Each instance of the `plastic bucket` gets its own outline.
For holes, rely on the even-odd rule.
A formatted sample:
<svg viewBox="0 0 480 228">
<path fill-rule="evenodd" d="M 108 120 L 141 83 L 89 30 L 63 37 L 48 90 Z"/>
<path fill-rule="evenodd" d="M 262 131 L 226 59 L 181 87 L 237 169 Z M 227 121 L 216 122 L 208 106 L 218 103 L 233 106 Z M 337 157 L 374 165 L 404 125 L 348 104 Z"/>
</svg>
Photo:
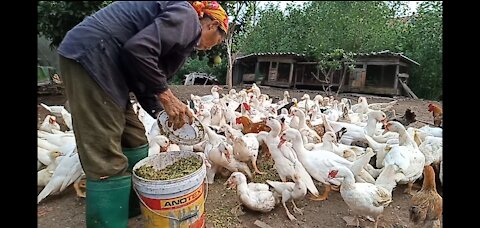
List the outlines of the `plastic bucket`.
<svg viewBox="0 0 480 228">
<path fill-rule="evenodd" d="M 193 156 L 202 161 L 202 166 L 197 170 L 190 174 L 176 179 L 166 180 L 148 180 L 138 176 L 133 172 L 132 180 L 134 188 L 138 195 L 141 202 L 141 209 L 144 220 L 145 227 L 150 228 L 166 227 L 177 228 L 203 228 L 205 225 L 205 209 L 204 205 L 206 197 L 206 189 L 207 185 L 204 182 L 206 175 L 206 167 L 201 157 L 195 153 L 187 151 L 171 151 L 171 152 L 156 154 L 140 160 L 133 168 L 134 171 L 145 164 L 151 165 L 156 169 L 162 169 L 185 157 Z"/>
</svg>

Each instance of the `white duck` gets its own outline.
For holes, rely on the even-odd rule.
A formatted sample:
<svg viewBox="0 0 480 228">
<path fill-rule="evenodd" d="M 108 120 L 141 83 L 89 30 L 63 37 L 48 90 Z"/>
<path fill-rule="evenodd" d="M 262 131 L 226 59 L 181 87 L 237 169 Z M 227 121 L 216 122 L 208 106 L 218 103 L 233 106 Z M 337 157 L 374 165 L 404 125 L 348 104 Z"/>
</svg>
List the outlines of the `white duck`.
<svg viewBox="0 0 480 228">
<path fill-rule="evenodd" d="M 59 146 L 56 145 L 51 143 L 50 142 L 46 140 L 41 138 L 37 138 L 37 146 L 46 150 L 54 151 L 55 150 L 59 150 Z"/>
<path fill-rule="evenodd" d="M 268 185 L 264 184 L 254 183 L 254 185 L 251 185 L 252 183 L 247 184 L 246 178 L 244 174 L 240 172 L 233 172 L 227 180 L 224 185 L 228 184 L 230 188 L 236 188 L 238 197 L 242 205 L 252 210 L 262 212 L 269 212 L 273 210 L 278 201 L 277 201 L 272 192 L 268 190 Z"/>
<path fill-rule="evenodd" d="M 218 126 L 218 127 L 224 124 L 226 124 L 226 121 L 224 116 L 222 107 L 220 103 L 217 103 L 211 108 L 210 113 L 211 117 L 211 121 L 210 125 Z"/>
<path fill-rule="evenodd" d="M 41 147 L 37 147 L 37 158 L 40 163 L 46 166 L 50 165 L 56 159 L 52 158 L 53 153 L 57 152 L 60 153 L 60 148 L 53 150 L 48 150 Z"/>
<path fill-rule="evenodd" d="M 375 218 L 374 228 L 376 228 L 378 223 L 379 217 L 383 212 L 385 207 L 389 205 L 392 201 L 392 190 L 396 187 L 395 176 L 395 168 L 392 166 L 387 166 L 383 172 L 380 175 L 374 184 L 368 183 L 355 183 L 354 175 L 348 168 L 340 166 L 331 168 L 328 174 L 328 179 L 339 178 L 343 178 L 341 181 L 340 191 L 341 195 L 345 202 L 355 214 L 357 228 L 359 226 L 358 215 L 361 215 Z"/>
<path fill-rule="evenodd" d="M 251 161 L 254 169 L 254 173 L 262 174 L 266 174 L 265 173 L 260 171 L 257 166 L 257 162 L 259 147 L 259 143 L 257 137 L 257 133 L 249 133 L 239 137 L 234 137 L 233 144 L 233 150 L 235 158 L 240 161 L 244 162 Z"/>
<path fill-rule="evenodd" d="M 233 155 L 233 147 L 229 144 L 221 137 L 214 132 L 209 127 L 205 127 L 206 133 L 208 137 L 208 142 L 206 143 L 204 152 L 206 157 L 209 161 L 211 165 L 211 168 L 207 169 L 207 183 L 212 184 L 216 173 L 221 170 L 221 166 L 225 168 L 232 172 L 241 171 L 246 173 L 249 178 L 253 178 L 251 172 L 247 164 L 243 162 L 237 161 Z"/>
<path fill-rule="evenodd" d="M 175 144 L 171 144 L 169 139 L 166 136 L 162 135 L 157 135 L 156 137 L 155 135 L 150 143 L 148 152 L 148 156 L 155 154 L 157 154 L 163 152 L 176 151 L 180 151 L 180 147 L 179 146 Z"/>
<path fill-rule="evenodd" d="M 423 169 L 425 162 L 425 158 L 424 154 L 420 151 L 417 145 L 409 134 L 407 134 L 405 127 L 401 123 L 394 121 L 389 121 L 385 126 L 385 131 L 393 131 L 399 133 L 399 140 L 400 144 L 397 146 L 393 146 L 390 151 L 386 155 L 384 161 L 384 166 L 393 165 L 397 173 L 396 176 L 397 183 L 402 183 L 400 184 L 408 183 L 408 188 L 404 191 L 412 196 L 411 189 L 414 181 L 421 177 L 423 173 Z"/>
<path fill-rule="evenodd" d="M 300 132 L 295 129 L 287 129 L 280 138 L 280 143 L 287 141 L 291 142 L 300 162 L 314 179 L 326 185 L 325 191 L 321 197 L 309 198 L 313 200 L 326 200 L 331 189 L 331 184 L 338 186 L 340 184 L 340 180 L 330 180 L 327 178 L 328 170 L 335 166 L 344 166 L 352 170 L 356 174 L 360 173 L 363 168 L 374 154 L 373 152 L 367 153 L 353 163 L 329 151 L 321 150 L 309 151 L 305 149 L 301 140 Z"/>
<path fill-rule="evenodd" d="M 366 97 L 359 97 L 358 99 L 358 103 L 354 105 L 351 106 L 351 111 L 355 112 L 353 113 L 358 113 L 365 114 L 369 111 L 370 111 L 368 107 L 368 103 Z"/>
<path fill-rule="evenodd" d="M 53 144 L 57 146 L 60 146 L 68 144 L 75 144 L 75 137 L 69 134 L 55 134 L 42 131 L 38 130 L 37 133 L 38 137 L 42 138 Z"/>
<path fill-rule="evenodd" d="M 278 108 L 279 107 L 280 107 L 285 105 L 289 103 L 288 98 L 289 100 L 290 96 L 288 91 L 284 91 L 283 95 L 283 99 L 279 101 L 276 103 Z"/>
<path fill-rule="evenodd" d="M 428 134 L 433 136 L 442 138 L 443 136 L 443 129 L 438 127 L 432 127 L 428 125 L 422 126 L 419 130 L 426 132 Z"/>
<path fill-rule="evenodd" d="M 430 165 L 433 163 L 439 164 L 441 160 L 443 148 L 443 142 L 442 138 L 431 136 L 427 136 L 423 142 L 418 146 L 419 150 L 425 155 L 425 165 Z"/>
<path fill-rule="evenodd" d="M 229 125 L 227 124 L 225 124 L 221 126 L 219 130 L 222 132 L 226 133 L 225 134 L 226 139 L 229 144 L 233 145 L 233 141 L 236 137 L 240 137 L 244 135 L 243 134 L 241 131 L 242 130 L 235 129 Z"/>
<path fill-rule="evenodd" d="M 297 220 L 289 211 L 285 203 L 290 199 L 293 205 L 294 212 L 299 214 L 303 214 L 303 209 L 298 208 L 293 200 L 298 200 L 304 198 L 307 192 L 307 188 L 305 184 L 299 176 L 298 174 L 294 174 L 293 179 L 294 183 L 290 182 L 282 182 L 266 180 L 269 185 L 273 187 L 276 193 L 280 194 L 282 203 L 287 215 L 290 220 Z"/>
<path fill-rule="evenodd" d="M 60 192 L 67 188 L 71 184 L 75 182 L 79 178 L 81 178 L 83 172 L 78 155 L 75 144 L 67 144 L 69 145 L 62 146 L 60 150 L 62 154 L 66 154 L 60 161 L 51 178 L 51 179 L 45 187 L 39 194 L 37 198 L 37 203 L 40 203 L 44 198 L 53 193 Z"/>
<path fill-rule="evenodd" d="M 367 140 L 369 147 L 373 149 L 373 150 L 376 154 L 376 161 L 375 166 L 378 168 L 383 168 L 384 166 L 383 161 L 387 153 L 391 150 L 392 146 L 392 145 L 384 143 L 379 143 L 370 137 L 371 136 L 366 135 L 365 137 Z"/>
<path fill-rule="evenodd" d="M 309 127 L 307 126 L 306 121 L 306 117 L 305 112 L 300 109 L 293 107 L 291 109 L 292 115 L 297 116 L 299 119 L 299 123 L 297 127 L 296 125 L 296 129 L 300 131 L 303 135 L 307 136 L 308 142 L 309 143 L 317 143 L 322 141 L 322 140 L 318 134 L 313 130 Z"/>
<path fill-rule="evenodd" d="M 266 123 L 271 129 L 266 136 L 264 141 L 270 151 L 271 157 L 274 161 L 274 166 L 282 181 L 286 182 L 288 178 L 293 179 L 293 175 L 299 170 L 300 171 L 299 175 L 302 180 L 306 185 L 308 190 L 316 197 L 319 197 L 318 191 L 311 177 L 300 162 L 297 157 L 294 151 L 290 148 L 285 145 L 281 145 L 279 136 L 281 127 L 279 122 L 272 117 L 268 117 Z"/>
<path fill-rule="evenodd" d="M 200 99 L 201 101 L 206 103 L 211 102 L 216 99 L 219 99 L 220 97 L 220 96 L 218 92 L 219 91 L 224 89 L 216 85 L 214 85 L 211 89 L 211 94 L 209 95 L 201 96 Z"/>
<path fill-rule="evenodd" d="M 302 97 L 300 102 L 298 102 L 298 108 L 302 109 L 303 110 L 308 110 L 315 105 L 315 103 L 312 99 L 311 101 L 309 94 L 307 94 L 305 93 Z"/>
<path fill-rule="evenodd" d="M 203 125 L 210 126 L 211 124 L 211 115 L 210 110 L 205 109 L 201 108 L 197 114 L 197 116 L 199 120 Z"/>
<path fill-rule="evenodd" d="M 140 121 L 143 125 L 146 132 L 145 133 L 146 136 L 149 137 L 149 133 L 152 131 L 152 127 L 153 129 L 156 124 L 158 129 L 158 125 L 156 119 L 155 119 L 148 114 L 140 105 L 137 114 L 137 116 Z"/>
<path fill-rule="evenodd" d="M 37 172 L 37 186 L 39 187 L 43 187 L 47 185 L 51 178 L 57 166 L 61 159 L 60 155 L 63 155 L 58 151 L 53 151 L 49 153 L 49 158 L 50 158 L 52 162 L 45 168 Z"/>
<path fill-rule="evenodd" d="M 381 111 L 372 111 L 367 114 L 368 116 L 367 123 L 365 127 L 361 127 L 357 125 L 349 123 L 330 121 L 327 120 L 332 127 L 335 132 L 339 131 L 343 126 L 348 130 L 341 138 L 340 142 L 350 146 L 352 142 L 357 140 L 361 141 L 365 141 L 365 134 L 373 138 L 377 141 L 382 142 L 386 142 L 388 139 L 398 137 L 397 134 L 391 133 L 387 135 L 374 135 L 377 133 L 381 133 L 381 125 L 377 126 L 377 122 L 384 122 L 386 119 L 386 115 Z"/>
<path fill-rule="evenodd" d="M 330 151 L 340 156 L 344 156 L 344 151 L 348 149 L 354 151 L 357 156 L 360 156 L 364 154 L 366 150 L 364 148 L 356 146 L 351 146 L 343 144 L 338 143 L 336 139 L 336 135 L 333 133 L 328 131 L 323 135 L 322 139 L 322 143 L 315 144 L 308 149 L 311 150 L 325 150 Z"/>
<path fill-rule="evenodd" d="M 48 106 L 42 103 L 40 105 L 49 111 L 54 115 L 58 116 L 62 116 L 62 118 L 67 126 L 70 130 L 73 130 L 72 119 L 71 114 L 66 110 L 64 106 Z"/>
<path fill-rule="evenodd" d="M 60 126 L 56 121 L 56 117 L 51 115 L 47 115 L 41 125 L 39 129 L 40 130 L 51 133 L 53 133 L 51 129 L 60 130 Z"/>
</svg>

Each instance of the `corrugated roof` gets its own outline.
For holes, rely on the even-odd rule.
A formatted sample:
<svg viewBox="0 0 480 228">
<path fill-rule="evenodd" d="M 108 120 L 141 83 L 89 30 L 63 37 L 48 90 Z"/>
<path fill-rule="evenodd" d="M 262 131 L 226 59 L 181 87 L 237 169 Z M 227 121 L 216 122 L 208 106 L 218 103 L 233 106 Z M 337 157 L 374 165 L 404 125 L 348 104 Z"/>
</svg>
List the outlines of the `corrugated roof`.
<svg viewBox="0 0 480 228">
<path fill-rule="evenodd" d="M 391 56 L 400 57 L 406 60 L 407 61 L 417 65 L 419 66 L 421 65 L 417 62 L 409 58 L 402 53 L 398 53 L 392 52 L 389 50 L 386 50 L 378 52 L 362 53 L 354 53 L 354 56 Z"/>
<path fill-rule="evenodd" d="M 400 57 L 404 59 L 409 62 L 410 62 L 419 66 L 420 64 L 417 62 L 400 53 L 391 52 L 390 50 L 382 50 L 384 51 L 365 53 L 355 53 L 352 55 L 357 56 L 393 56 Z M 302 57 L 306 57 L 306 55 L 304 54 L 300 54 L 292 52 L 267 52 L 263 53 L 253 53 L 235 58 L 238 60 L 250 57 L 263 56 L 291 56 Z"/>
<path fill-rule="evenodd" d="M 300 54 L 292 52 L 266 52 L 264 53 L 253 53 L 246 55 L 238 57 L 237 56 L 237 60 L 240 59 L 242 59 L 254 56 L 292 56 L 301 57 L 305 57 L 305 54 Z"/>
</svg>

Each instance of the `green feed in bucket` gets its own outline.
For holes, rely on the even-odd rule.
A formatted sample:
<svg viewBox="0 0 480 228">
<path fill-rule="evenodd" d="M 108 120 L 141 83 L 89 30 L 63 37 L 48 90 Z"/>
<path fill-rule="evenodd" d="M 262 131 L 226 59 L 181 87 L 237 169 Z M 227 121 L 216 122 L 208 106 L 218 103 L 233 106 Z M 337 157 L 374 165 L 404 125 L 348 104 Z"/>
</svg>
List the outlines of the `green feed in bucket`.
<svg viewBox="0 0 480 228">
<path fill-rule="evenodd" d="M 152 180 L 167 180 L 179 178 L 190 174 L 198 170 L 202 165 L 202 161 L 192 156 L 181 159 L 172 164 L 167 166 L 163 169 L 157 170 L 151 165 L 143 165 L 134 171 L 136 175 L 145 179 Z"/>
</svg>

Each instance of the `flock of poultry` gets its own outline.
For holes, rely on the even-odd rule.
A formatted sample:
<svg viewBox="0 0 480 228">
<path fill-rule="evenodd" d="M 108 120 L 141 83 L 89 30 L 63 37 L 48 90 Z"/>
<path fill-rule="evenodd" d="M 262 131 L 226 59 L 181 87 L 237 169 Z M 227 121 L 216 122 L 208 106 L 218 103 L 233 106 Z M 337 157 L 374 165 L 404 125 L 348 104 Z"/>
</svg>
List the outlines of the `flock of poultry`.
<svg viewBox="0 0 480 228">
<path fill-rule="evenodd" d="M 297 207 L 294 200 L 302 199 L 310 192 L 310 200 L 319 201 L 326 200 L 332 190 L 339 191 L 345 202 L 356 216 L 356 226 L 360 224 L 357 216 L 366 216 L 376 227 L 385 207 L 392 202 L 392 190 L 399 184 L 408 184 L 405 192 L 411 195 L 410 219 L 414 224 L 430 227 L 440 227 L 442 211 L 442 197 L 436 192 L 435 172 L 439 173 L 440 183 L 442 185 L 442 108 L 432 103 L 427 109 L 433 113 L 435 126 L 426 125 L 420 128 L 408 127 L 410 123 L 415 122 L 415 114 L 409 110 L 402 116 L 396 116 L 392 106 L 397 102 L 368 104 L 366 97 L 360 97 L 355 105 L 347 97 L 340 100 L 316 95 L 312 101 L 307 93 L 299 100 L 290 97 L 288 91 L 284 91 L 284 98 L 276 102 L 266 94 L 262 94 L 259 87 L 254 84 L 250 89 L 244 89 L 238 92 L 233 89 L 226 94 L 220 94 L 221 87 L 213 86 L 210 95 L 202 96 L 191 95 L 188 105 L 203 126 L 206 133 L 203 141 L 195 145 L 177 145 L 169 142 L 168 138 L 161 135 L 157 121 L 149 116 L 136 101 L 132 100 L 134 109 L 145 128 L 150 147 L 149 155 L 169 151 L 183 150 L 196 152 L 204 158 L 207 168 L 207 183 L 212 184 L 216 174 L 228 172 L 230 176 L 224 185 L 236 189 L 240 204 L 254 211 L 268 212 L 281 202 L 289 219 L 297 220 L 285 204 L 292 201 L 294 213 L 302 214 L 303 210 Z M 41 104 L 53 114 L 48 115 L 38 131 L 38 186 L 45 186 L 38 196 L 38 203 L 48 195 L 61 191 L 73 183 L 79 197 L 86 197 L 82 191 L 84 175 L 76 151 L 70 115 L 63 106 L 48 106 Z M 274 162 L 274 169 L 282 181 L 267 180 L 265 184 L 251 182 L 253 175 L 263 175 L 265 170 L 259 170 L 257 163 L 260 154 Z M 62 116 L 70 131 L 62 132 L 54 116 Z M 423 188 L 415 193 L 411 192 L 413 183 L 423 176 Z M 321 195 L 317 189 L 315 183 L 322 183 L 326 188 Z"/>
</svg>

